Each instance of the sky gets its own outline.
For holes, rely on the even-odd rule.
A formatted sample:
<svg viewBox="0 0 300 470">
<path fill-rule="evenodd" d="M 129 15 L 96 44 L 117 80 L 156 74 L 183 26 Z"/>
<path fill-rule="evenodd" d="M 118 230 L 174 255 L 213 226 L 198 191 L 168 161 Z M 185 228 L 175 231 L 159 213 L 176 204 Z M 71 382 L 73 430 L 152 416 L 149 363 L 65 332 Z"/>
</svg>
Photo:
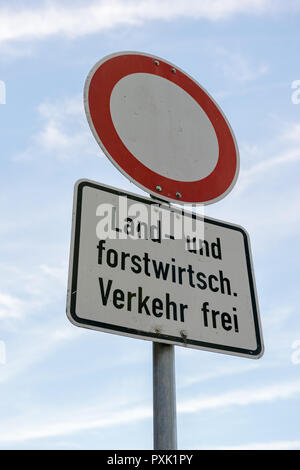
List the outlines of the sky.
<svg viewBox="0 0 300 470">
<path fill-rule="evenodd" d="M 152 449 L 152 342 L 75 327 L 65 315 L 74 183 L 79 179 L 85 178 L 143 195 L 143 191 L 128 181 L 104 155 L 90 131 L 84 112 L 83 89 L 86 76 L 95 63 L 108 54 L 120 51 L 141 51 L 161 57 L 175 64 L 197 80 L 215 99 L 227 117 L 235 134 L 240 153 L 240 173 L 234 189 L 222 200 L 205 208 L 206 215 L 244 226 L 250 235 L 265 349 L 264 357 L 256 360 L 175 346 L 178 449 L 300 449 L 299 413 L 300 405 L 300 329 L 298 276 L 299 270 L 300 198 L 299 176 L 300 164 L 300 88 L 299 43 L 300 0 L 241 0 L 181 1 L 177 0 L 27 1 L 0 1 L 0 136 L 1 140 L 0 311 L 0 449 Z"/>
</svg>

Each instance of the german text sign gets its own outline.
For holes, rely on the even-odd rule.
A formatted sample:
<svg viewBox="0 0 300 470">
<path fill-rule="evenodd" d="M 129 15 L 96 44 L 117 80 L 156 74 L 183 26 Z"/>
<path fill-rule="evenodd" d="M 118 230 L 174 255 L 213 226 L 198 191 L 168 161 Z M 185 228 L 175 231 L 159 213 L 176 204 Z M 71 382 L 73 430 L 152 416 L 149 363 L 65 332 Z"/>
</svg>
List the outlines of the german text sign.
<svg viewBox="0 0 300 470">
<path fill-rule="evenodd" d="M 205 217 L 146 198 L 86 180 L 80 180 L 75 187 L 67 310 L 68 317 L 74 325 L 138 338 L 241 356 L 257 358 L 264 354 L 249 238 L 245 230 L 239 226 Z"/>
</svg>

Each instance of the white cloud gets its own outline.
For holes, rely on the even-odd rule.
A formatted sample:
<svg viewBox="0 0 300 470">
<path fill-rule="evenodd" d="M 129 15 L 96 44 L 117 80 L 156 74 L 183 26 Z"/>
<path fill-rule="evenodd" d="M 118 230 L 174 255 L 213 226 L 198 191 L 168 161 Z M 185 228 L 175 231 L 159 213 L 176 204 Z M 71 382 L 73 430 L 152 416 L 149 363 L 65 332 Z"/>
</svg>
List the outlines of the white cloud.
<svg viewBox="0 0 300 470">
<path fill-rule="evenodd" d="M 1 42 L 0 40 L 0 46 L 1 60 L 2 64 L 4 61 L 8 62 L 11 60 L 13 60 L 21 58 L 26 58 L 30 57 L 34 55 L 33 49 L 26 44 L 25 43 L 21 46 L 11 42 Z"/>
<path fill-rule="evenodd" d="M 195 399 L 189 400 L 179 403 L 178 407 L 178 411 L 184 413 L 192 413 L 204 410 L 220 408 L 231 406 L 246 406 L 254 404 L 272 402 L 281 399 L 287 399 L 299 394 L 300 392 L 300 381 L 274 384 L 273 385 L 255 389 L 234 390 L 218 395 L 206 397 L 207 396 L 200 396 Z"/>
<path fill-rule="evenodd" d="M 250 61 L 249 59 L 237 52 L 233 52 L 218 48 L 215 52 L 216 60 L 216 67 L 222 72 L 225 77 L 241 82 L 246 82 L 255 80 L 262 76 L 266 75 L 269 70 L 269 66 L 266 62 L 257 64 Z M 218 58 L 221 58 L 220 62 L 218 62 Z"/>
<path fill-rule="evenodd" d="M 235 86 L 237 84 L 232 82 L 234 87 L 225 89 L 223 90 L 221 89 L 213 91 L 212 95 L 213 95 L 215 99 L 221 99 L 234 97 L 253 94 L 251 95 L 255 96 L 259 92 L 269 92 L 271 89 L 275 91 L 282 89 L 287 89 L 289 85 L 289 81 L 276 82 L 272 82 L 268 81 L 263 83 L 259 85 L 255 85 L 239 86 Z M 265 74 L 268 70 L 268 65 L 264 62 L 261 66 L 266 65 Z M 215 64 L 221 68 L 223 64 Z M 250 82 L 253 83 L 258 83 L 256 82 Z"/>
<path fill-rule="evenodd" d="M 212 369 L 207 372 L 202 371 L 199 375 L 195 372 L 191 375 L 187 375 L 181 379 L 181 388 L 188 387 L 197 383 L 202 383 L 210 380 L 219 379 L 222 377 L 226 377 L 235 375 L 240 374 L 254 370 L 261 366 L 256 363 L 247 364 L 247 363 L 241 366 L 239 365 L 232 365 L 227 367 L 222 364 L 220 368 L 216 366 Z"/>
<path fill-rule="evenodd" d="M 91 150 L 91 152 L 95 152 L 96 147 L 99 154 L 99 149 L 96 145 L 92 137 L 85 117 L 82 96 L 76 96 L 59 102 L 51 103 L 47 102 L 40 105 L 38 109 L 43 124 L 43 128 L 38 134 L 34 136 L 32 145 L 37 148 L 58 158 L 70 158 L 87 153 Z"/>
<path fill-rule="evenodd" d="M 15 442 L 20 442 L 32 439 L 38 439 L 47 437 L 62 436 L 82 431 L 109 427 L 112 426 L 119 426 L 123 424 L 130 423 L 149 418 L 152 416 L 152 407 L 126 407 L 120 410 L 115 402 L 115 409 L 111 410 L 109 406 L 100 405 L 94 408 L 90 408 L 77 410 L 63 410 L 58 414 L 52 412 L 51 415 L 44 416 L 42 421 L 36 421 L 36 423 L 32 423 L 32 418 L 26 417 L 22 423 L 6 423 L 1 427 L 0 436 L 0 444 Z"/>
<path fill-rule="evenodd" d="M 6 383 L 25 373 L 34 365 L 42 362 L 50 355 L 57 352 L 58 348 L 68 341 L 75 340 L 83 334 L 83 330 L 79 328 L 75 328 L 70 324 L 67 323 L 62 325 L 62 321 L 53 325 L 44 319 L 43 328 L 36 328 L 30 327 L 25 330 L 26 334 L 25 338 L 26 344 L 22 343 L 22 335 L 19 339 L 19 347 L 13 346 L 11 342 L 7 341 L 8 358 L 4 367 L 0 367 L 0 384 Z"/>
<path fill-rule="evenodd" d="M 43 273 L 44 273 L 48 276 L 57 281 L 64 287 L 66 287 L 67 273 L 67 267 L 66 265 L 58 266 L 51 266 L 44 264 L 40 265 L 40 267 Z"/>
<path fill-rule="evenodd" d="M 31 315 L 38 313 L 56 299 L 61 297 L 61 293 L 66 291 L 67 275 L 67 266 L 63 264 L 59 266 L 51 266 L 44 264 L 37 266 L 29 267 L 25 270 L 15 266 L 1 264 L 1 279 L 2 289 L 0 292 L 0 319 L 10 321 L 11 326 L 13 321 L 17 321 Z"/>
<path fill-rule="evenodd" d="M 45 357 L 55 351 L 57 347 L 65 341 L 76 338 L 82 333 L 81 329 L 75 328 L 67 322 L 63 307 L 58 324 L 54 325 L 55 317 L 45 315 L 45 311 L 49 306 L 65 297 L 67 277 L 67 265 L 51 266 L 45 264 L 32 267 L 23 270 L 18 267 L 1 264 L 1 271 L 0 311 L 1 331 L 1 339 L 6 340 L 9 358 L 6 362 L 5 367 L 0 368 L 0 384 L 14 378 L 37 362 L 43 361 Z M 14 339 L 7 340 L 6 335 L 7 332 L 18 334 L 18 340 L 15 345 Z M 40 330 L 36 327 L 39 318 L 43 326 Z M 62 326 L 61 322 L 68 324 Z"/>
<path fill-rule="evenodd" d="M 2 320 L 5 318 L 13 319 L 14 318 L 18 318 L 22 316 L 25 310 L 25 302 L 24 302 L 20 299 L 16 297 L 6 293 L 0 292 L 0 319 Z"/>
<path fill-rule="evenodd" d="M 240 177 L 241 181 L 239 187 L 239 191 L 245 190 L 247 186 L 260 175 L 263 175 L 265 172 L 274 170 L 278 167 L 292 163 L 300 160 L 300 149 L 294 148 L 295 149 L 285 150 L 273 157 L 265 159 L 255 164 L 247 170 L 241 171 Z"/>
<path fill-rule="evenodd" d="M 285 124 L 285 129 L 280 137 L 282 141 L 286 141 L 295 144 L 299 145 L 300 143 L 300 123 L 298 122 L 296 123 L 289 123 Z"/>
<path fill-rule="evenodd" d="M 273 307 L 269 310 L 265 311 L 264 320 L 265 327 L 270 329 L 272 327 L 278 328 L 282 333 L 282 329 L 285 325 L 296 312 L 294 307 L 285 305 L 286 306 L 281 306 Z"/>
<path fill-rule="evenodd" d="M 87 407 L 73 409 L 49 410 L 47 414 L 43 414 L 42 422 L 38 415 L 34 421 L 34 412 L 29 420 L 27 415 L 16 420 L 3 422 L 0 432 L 0 443 L 4 444 L 48 437 L 61 436 L 83 431 L 117 426 L 128 423 L 132 423 L 152 417 L 152 407 L 146 406 L 137 406 L 122 400 L 118 403 L 114 401 L 114 409 L 111 409 L 111 404 L 101 402 Z M 202 396 L 197 399 L 180 402 L 177 408 L 180 413 L 192 413 L 205 410 L 235 406 L 244 406 L 254 404 L 272 402 L 281 399 L 288 399 L 300 393 L 300 381 L 288 383 L 280 383 L 254 390 L 235 390 L 215 396 Z"/>
<path fill-rule="evenodd" d="M 206 214 L 218 218 L 230 220 L 246 227 L 250 235 L 255 257 L 259 252 L 265 256 L 270 254 L 278 244 L 288 237 L 294 236 L 300 233 L 300 190 L 297 184 L 296 176 L 299 169 L 300 155 L 300 143 L 297 139 L 298 120 L 292 125 L 281 120 L 277 120 L 275 128 L 270 139 L 265 139 L 262 144 L 255 146 L 244 144 L 240 145 L 241 163 L 241 170 L 237 183 L 230 196 L 222 201 L 222 206 L 216 205 L 206 208 Z"/>
<path fill-rule="evenodd" d="M 264 177 L 267 172 L 269 175 L 285 166 L 296 163 L 300 160 L 300 122 L 289 123 L 280 121 L 279 125 L 282 130 L 278 132 L 277 136 L 270 142 L 265 142 L 263 149 L 256 146 L 250 146 L 246 144 L 241 146 L 241 157 L 245 161 L 249 160 L 254 162 L 249 168 L 241 170 L 237 187 L 234 193 L 235 198 L 240 197 L 240 193 L 246 189 L 252 184 L 259 181 L 259 178 Z"/>
<path fill-rule="evenodd" d="M 300 449 L 300 440 L 292 440 L 290 441 L 280 441 L 268 442 L 254 443 L 244 444 L 246 445 L 230 446 L 222 447 L 219 449 L 226 450 L 295 450 Z"/>
<path fill-rule="evenodd" d="M 98 156 L 103 154 L 91 133 L 85 115 L 82 96 L 77 95 L 54 102 L 44 102 L 39 105 L 38 112 L 41 123 L 41 130 L 31 137 L 30 143 L 28 148 L 20 154 L 14 156 L 14 160 L 30 160 L 43 155 L 47 157 L 62 159 L 69 159 L 89 155 Z"/>
<path fill-rule="evenodd" d="M 104 0 L 85 2 L 76 5 L 64 6 L 57 2 L 48 2 L 36 8 L 20 8 L 16 9 L 4 7 L 0 8 L 0 41 L 37 39 L 57 35 L 63 35 L 71 38 L 99 32 L 122 25 L 140 24 L 148 20 L 171 20 L 179 17 L 196 18 L 202 18 L 214 21 L 230 17 L 237 14 L 254 14 L 274 12 L 280 3 L 267 0 L 205 0 L 200 2 L 196 0 L 183 1 L 177 0 Z"/>
</svg>

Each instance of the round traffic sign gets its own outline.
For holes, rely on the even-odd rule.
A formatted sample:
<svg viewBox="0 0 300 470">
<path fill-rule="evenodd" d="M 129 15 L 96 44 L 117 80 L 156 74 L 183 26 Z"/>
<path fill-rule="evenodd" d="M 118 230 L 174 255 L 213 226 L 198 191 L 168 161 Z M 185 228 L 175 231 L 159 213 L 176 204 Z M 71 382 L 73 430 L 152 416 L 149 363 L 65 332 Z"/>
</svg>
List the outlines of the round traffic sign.
<svg viewBox="0 0 300 470">
<path fill-rule="evenodd" d="M 84 95 L 85 110 L 90 127 L 97 141 L 106 155 L 119 170 L 136 185 L 155 196 L 170 202 L 210 204 L 223 198 L 233 187 L 237 179 L 239 168 L 239 154 L 235 138 L 228 121 L 219 107 L 208 93 L 192 78 L 173 64 L 155 56 L 136 52 L 120 52 L 108 56 L 96 63 L 86 79 Z"/>
</svg>

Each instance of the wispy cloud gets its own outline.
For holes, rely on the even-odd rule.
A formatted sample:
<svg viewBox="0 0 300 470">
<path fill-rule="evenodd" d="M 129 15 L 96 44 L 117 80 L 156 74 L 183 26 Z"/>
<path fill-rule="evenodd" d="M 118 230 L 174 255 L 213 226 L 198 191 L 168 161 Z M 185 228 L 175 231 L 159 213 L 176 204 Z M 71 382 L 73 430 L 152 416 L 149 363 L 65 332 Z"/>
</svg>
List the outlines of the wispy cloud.
<svg viewBox="0 0 300 470">
<path fill-rule="evenodd" d="M 70 410 L 66 413 L 61 410 L 57 416 L 57 409 L 55 415 L 47 416 L 42 420 L 32 423 L 28 416 L 16 428 L 15 424 L 5 423 L 0 432 L 0 444 L 4 444 L 14 442 L 16 443 L 28 440 L 46 438 L 57 436 L 65 436 L 77 432 L 88 430 L 105 428 L 113 426 L 119 426 L 123 424 L 135 422 L 152 417 L 152 407 L 124 407 L 124 409 L 111 410 L 108 406 L 104 407 L 100 405 L 96 408 L 92 408 L 77 410 Z"/>
<path fill-rule="evenodd" d="M 222 364 L 221 367 L 215 367 L 214 369 L 207 372 L 202 372 L 200 376 L 194 371 L 192 375 L 187 375 L 181 379 L 181 388 L 189 387 L 194 384 L 201 383 L 216 379 L 220 379 L 222 377 L 228 377 L 236 375 L 245 373 L 256 369 L 261 366 L 256 363 L 249 364 L 245 363 L 247 364 L 234 366 L 234 365 L 227 367 Z"/>
<path fill-rule="evenodd" d="M 50 355 L 57 352 L 58 348 L 62 346 L 67 342 L 75 340 L 83 334 L 83 330 L 79 328 L 75 328 L 68 324 L 63 324 L 61 320 L 53 325 L 50 321 L 44 320 L 43 328 L 32 327 L 23 328 L 25 335 L 25 343 L 23 336 L 19 336 L 19 345 L 10 349 L 11 342 L 7 341 L 8 357 L 5 365 L 0 368 L 0 384 L 4 384 L 27 372 L 31 367 L 44 361 Z"/>
<path fill-rule="evenodd" d="M 270 5 L 273 13 L 278 3 L 267 0 L 211 0 L 202 1 L 192 0 L 187 1 L 175 0 L 104 0 L 98 1 L 83 2 L 80 4 L 67 6 L 57 2 L 45 3 L 39 7 L 21 8 L 0 8 L 0 41 L 38 39 L 56 35 L 62 35 L 72 38 L 104 31 L 122 25 L 140 24 L 148 20 L 172 20 L 179 17 L 196 18 L 202 18 L 213 21 L 229 18 L 237 14 L 255 14 L 268 12 Z"/>
<path fill-rule="evenodd" d="M 300 449 L 300 440 L 291 440 L 289 441 L 282 441 L 264 442 L 250 443 L 242 445 L 232 446 L 228 446 L 217 448 L 223 450 L 295 450 Z"/>
<path fill-rule="evenodd" d="M 287 399 L 300 393 L 300 381 L 295 382 L 272 384 L 272 385 L 251 390 L 247 389 L 241 390 L 233 390 L 219 395 L 211 396 L 199 396 L 198 398 L 179 403 L 178 408 L 179 412 L 186 413 L 194 413 L 203 410 L 221 408 L 231 406 L 248 406 L 254 404 L 272 402 L 281 399 Z"/>
<path fill-rule="evenodd" d="M 76 96 L 53 102 L 48 101 L 40 104 L 37 111 L 40 119 L 41 127 L 39 131 L 32 136 L 28 148 L 21 153 L 14 156 L 14 160 L 30 160 L 42 154 L 46 157 L 60 159 L 69 159 L 79 157 L 81 158 L 86 155 L 103 155 L 99 147 L 96 143 L 92 136 L 85 116 L 82 96 L 76 95 Z"/>
<path fill-rule="evenodd" d="M 41 311 L 41 309 L 45 308 L 54 300 L 61 297 L 61 292 L 65 292 L 67 279 L 67 266 L 64 264 L 57 266 L 52 266 L 45 264 L 29 267 L 25 271 L 17 266 L 1 264 L 1 280 L 2 288 L 0 292 L 0 317 L 2 321 L 7 320 L 12 324 L 12 321 L 17 321 Z"/>
<path fill-rule="evenodd" d="M 277 328 L 282 332 L 282 329 L 291 318 L 292 316 L 296 314 L 295 308 L 290 305 L 284 305 L 282 306 L 277 306 L 276 308 L 272 307 L 270 310 L 265 311 L 264 320 L 265 327 L 272 328 L 270 327 Z"/>
<path fill-rule="evenodd" d="M 225 77 L 240 82 L 249 82 L 257 79 L 267 74 L 269 70 L 269 66 L 267 62 L 259 63 L 258 64 L 245 57 L 245 56 L 237 52 L 228 51 L 223 48 L 218 48 L 215 52 L 216 62 L 216 66 L 218 70 L 220 70 Z"/>
<path fill-rule="evenodd" d="M 17 421 L 3 423 L 0 433 L 0 444 L 15 443 L 32 439 L 66 435 L 87 430 L 113 427 L 128 423 L 133 423 L 152 417 L 152 407 L 143 405 L 126 404 L 124 401 L 119 403 L 114 402 L 114 409 L 107 403 L 99 403 L 86 407 L 71 409 L 55 410 L 55 414 L 51 409 L 49 414 L 43 416 L 43 421 L 39 418 L 34 421 L 25 416 Z M 288 399 L 300 393 L 300 381 L 288 383 L 279 383 L 253 390 L 233 390 L 229 392 L 213 396 L 202 396 L 194 400 L 188 400 L 180 402 L 177 409 L 181 413 L 191 413 L 213 409 L 237 406 L 245 406 L 276 401 L 282 399 Z"/>
<path fill-rule="evenodd" d="M 276 82 L 272 82 L 268 81 L 258 85 L 255 81 L 245 83 L 246 86 L 236 86 L 236 82 L 231 81 L 233 86 L 224 90 L 221 89 L 213 91 L 212 95 L 213 95 L 215 99 L 229 99 L 232 97 L 247 95 L 252 95 L 254 96 L 258 93 L 264 92 L 268 92 L 271 90 L 277 91 L 282 89 L 286 90 L 290 84 L 288 81 Z M 223 64 L 221 62 L 215 65 L 221 69 Z M 269 70 L 268 65 L 265 63 L 266 67 L 265 74 Z M 237 79 L 237 77 L 234 78 Z"/>
<path fill-rule="evenodd" d="M 280 137 L 280 139 L 284 142 L 291 142 L 291 143 L 299 145 L 300 143 L 300 123 L 298 122 L 294 122 L 290 123 L 286 123 L 285 125 L 285 129 L 282 133 Z"/>
<path fill-rule="evenodd" d="M 294 122 L 292 123 L 281 123 L 280 125 L 283 129 L 272 142 L 266 142 L 263 149 L 256 146 L 249 146 L 245 145 L 241 147 L 241 155 L 242 159 L 246 155 L 243 161 L 251 159 L 254 162 L 246 169 L 242 169 L 240 173 L 239 183 L 236 192 L 234 193 L 234 197 L 239 197 L 240 193 L 249 187 L 254 181 L 258 181 L 258 177 L 263 177 L 267 173 L 278 170 L 282 167 L 298 162 L 300 159 L 300 122 Z"/>
<path fill-rule="evenodd" d="M 27 304 L 20 299 L 12 295 L 5 293 L 1 293 L 0 291 L 0 318 L 2 321 L 5 317 L 10 319 L 15 318 L 20 318 L 23 314 L 25 310 L 25 305 Z"/>
<path fill-rule="evenodd" d="M 296 148 L 292 149 L 283 151 L 279 154 L 274 156 L 275 157 L 265 159 L 255 164 L 247 170 L 241 171 L 241 179 L 242 181 L 240 185 L 239 190 L 245 189 L 251 182 L 255 177 L 264 173 L 270 170 L 273 170 L 281 166 L 296 162 L 300 160 L 300 149 Z"/>
<path fill-rule="evenodd" d="M 260 250 L 266 256 L 285 239 L 300 233 L 300 191 L 296 181 L 296 176 L 299 169 L 300 155 L 300 142 L 297 131 L 299 122 L 290 123 L 277 119 L 274 127 L 274 122 L 271 137 L 255 145 L 248 145 L 244 143 L 240 144 L 241 166 L 240 174 L 236 186 L 229 197 L 225 199 L 223 205 L 207 208 L 207 214 L 218 218 L 232 220 L 246 227 L 250 234 L 252 243 L 255 250 Z"/>
<path fill-rule="evenodd" d="M 9 62 L 12 60 L 23 58 L 27 58 L 33 56 L 34 52 L 31 46 L 27 46 L 29 45 L 25 43 L 23 43 L 21 47 L 20 45 L 12 42 L 0 42 L 1 63 L 2 62 Z"/>
</svg>

